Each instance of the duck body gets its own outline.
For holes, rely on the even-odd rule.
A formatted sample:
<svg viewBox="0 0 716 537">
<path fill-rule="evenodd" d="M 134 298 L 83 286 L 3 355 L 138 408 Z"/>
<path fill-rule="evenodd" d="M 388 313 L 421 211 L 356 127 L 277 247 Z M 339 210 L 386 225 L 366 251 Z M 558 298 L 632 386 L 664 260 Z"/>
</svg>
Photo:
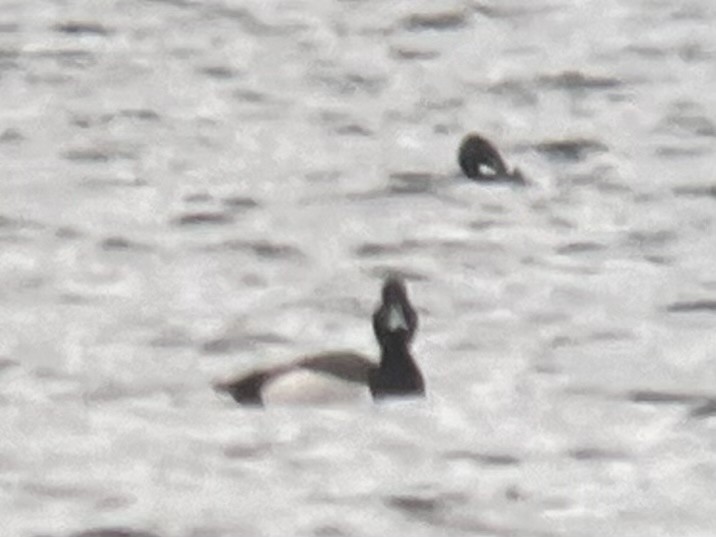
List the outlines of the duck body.
<svg viewBox="0 0 716 537">
<path fill-rule="evenodd" d="M 384 281 L 382 302 L 373 315 L 373 328 L 381 350 L 379 363 L 359 354 L 347 351 L 325 353 L 301 358 L 289 364 L 254 371 L 237 379 L 215 384 L 216 389 L 229 394 L 241 405 L 260 406 L 277 403 L 319 404 L 338 403 L 371 398 L 377 401 L 389 397 L 422 396 L 426 392 L 422 375 L 409 350 L 409 345 L 417 328 L 417 315 L 408 300 L 404 284 L 400 279 L 393 277 Z"/>
<path fill-rule="evenodd" d="M 267 404 L 324 404 L 337 403 L 361 398 L 361 387 L 368 383 L 371 370 L 375 368 L 375 364 L 368 358 L 357 353 L 337 351 L 324 353 L 299 359 L 292 363 L 255 371 L 237 379 L 214 385 L 218 390 L 228 393 L 240 404 L 252 406 L 263 406 Z"/>
<path fill-rule="evenodd" d="M 462 139 L 458 153 L 458 162 L 465 176 L 473 180 L 483 182 L 507 182 L 519 184 L 525 184 L 525 180 L 520 170 L 516 168 L 510 171 L 496 147 L 487 139 L 476 133 L 470 133 Z"/>
</svg>

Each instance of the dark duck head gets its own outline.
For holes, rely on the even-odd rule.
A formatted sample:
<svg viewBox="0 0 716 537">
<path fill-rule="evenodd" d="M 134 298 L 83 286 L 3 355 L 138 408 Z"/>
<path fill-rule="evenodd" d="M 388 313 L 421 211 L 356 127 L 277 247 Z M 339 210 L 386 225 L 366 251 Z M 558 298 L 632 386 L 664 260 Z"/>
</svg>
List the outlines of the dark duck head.
<svg viewBox="0 0 716 537">
<path fill-rule="evenodd" d="M 381 350 L 380 363 L 369 375 L 369 386 L 374 399 L 396 396 L 414 396 L 423 395 L 425 391 L 424 380 L 410 352 L 409 346 L 417 329 L 418 322 L 416 313 L 408 299 L 405 286 L 401 279 L 393 276 L 386 279 L 382 291 L 382 302 L 373 315 L 373 329 Z"/>
<path fill-rule="evenodd" d="M 520 171 L 516 168 L 510 171 L 495 146 L 487 139 L 476 133 L 470 133 L 464 137 L 460 145 L 458 156 L 458 162 L 464 174 L 471 179 L 483 182 L 508 182 L 524 184 L 525 180 Z"/>
</svg>

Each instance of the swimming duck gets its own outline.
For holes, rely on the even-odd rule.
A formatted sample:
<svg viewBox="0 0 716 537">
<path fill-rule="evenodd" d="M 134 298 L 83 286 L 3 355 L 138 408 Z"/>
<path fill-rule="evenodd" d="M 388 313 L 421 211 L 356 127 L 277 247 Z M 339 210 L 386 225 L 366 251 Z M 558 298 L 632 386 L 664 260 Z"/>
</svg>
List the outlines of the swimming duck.
<svg viewBox="0 0 716 537">
<path fill-rule="evenodd" d="M 215 384 L 216 390 L 229 393 L 239 404 L 261 406 L 272 401 L 285 402 L 314 403 L 337 402 L 355 397 L 355 391 L 369 392 L 374 401 L 390 397 L 423 396 L 425 392 L 423 377 L 410 352 L 409 346 L 417 329 L 417 315 L 409 301 L 404 282 L 399 277 L 391 276 L 383 282 L 381 303 L 372 316 L 373 329 L 381 351 L 379 363 L 353 352 L 331 352 L 302 358 L 292 363 L 255 371 L 239 378 Z"/>
<path fill-rule="evenodd" d="M 477 181 L 494 182 L 510 182 L 524 184 L 525 180 L 520 170 L 516 168 L 510 171 L 496 148 L 489 140 L 476 133 L 470 133 L 463 138 L 459 148 L 458 161 L 463 173 L 469 178 Z"/>
</svg>

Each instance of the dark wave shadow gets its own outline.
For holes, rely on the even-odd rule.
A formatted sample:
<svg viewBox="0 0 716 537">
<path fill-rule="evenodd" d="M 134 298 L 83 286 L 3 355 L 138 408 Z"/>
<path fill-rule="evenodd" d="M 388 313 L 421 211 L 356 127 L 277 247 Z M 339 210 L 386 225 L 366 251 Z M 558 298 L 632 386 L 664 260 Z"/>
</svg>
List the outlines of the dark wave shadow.
<svg viewBox="0 0 716 537">
<path fill-rule="evenodd" d="M 215 250 L 241 251 L 250 253 L 260 258 L 272 260 L 295 260 L 304 259 L 305 256 L 301 250 L 294 246 L 289 244 L 272 242 L 265 240 L 254 240 L 232 239 L 222 242 L 216 246 L 210 249 Z"/>
<path fill-rule="evenodd" d="M 22 142 L 26 139 L 25 135 L 18 129 L 13 127 L 9 127 L 0 133 L 0 144 L 18 144 Z M 0 65 L 0 71 L 2 68 Z"/>
<path fill-rule="evenodd" d="M 716 398 L 710 398 L 697 405 L 692 408 L 689 415 L 694 418 L 702 419 L 711 417 L 716 415 Z"/>
<path fill-rule="evenodd" d="M 627 460 L 631 458 L 624 452 L 596 447 L 584 447 L 571 449 L 566 452 L 567 456 L 575 460 L 582 461 L 620 461 Z"/>
<path fill-rule="evenodd" d="M 546 15 L 553 12 L 558 11 L 563 8 L 559 4 L 551 5 L 526 2 L 521 4 L 515 3 L 503 4 L 491 2 L 479 2 L 474 4 L 474 11 L 488 18 L 501 19 L 512 19 L 527 18 Z"/>
<path fill-rule="evenodd" d="M 11 369 L 11 368 L 19 366 L 18 362 L 9 358 L 4 357 L 0 357 L 0 373 L 4 372 L 3 371 Z"/>
<path fill-rule="evenodd" d="M 212 211 L 202 211 L 183 214 L 173 219 L 172 224 L 176 226 L 183 227 L 189 226 L 226 225 L 232 224 L 234 220 L 232 215 L 224 212 Z"/>
<path fill-rule="evenodd" d="M 387 496 L 383 499 L 384 504 L 389 508 L 398 512 L 408 518 L 436 528 L 436 535 L 442 535 L 446 529 L 452 534 L 456 529 L 461 534 L 507 537 L 553 537 L 552 533 L 544 532 L 534 528 L 504 527 L 482 520 L 477 512 L 468 513 L 466 509 L 469 503 L 469 498 L 464 493 L 447 493 L 443 494 L 398 494 Z M 526 500 L 524 496 L 516 487 L 510 487 L 505 493 L 506 497 L 514 501 Z"/>
<path fill-rule="evenodd" d="M 338 135 L 358 136 L 369 137 L 375 134 L 370 127 L 363 125 L 361 121 L 346 113 L 325 110 L 319 113 L 319 120 L 326 129 Z"/>
<path fill-rule="evenodd" d="M 671 230 L 656 230 L 652 231 L 644 230 L 637 230 L 629 232 L 626 238 L 626 242 L 629 246 L 640 247 L 664 247 L 675 242 L 678 238 L 677 233 Z"/>
<path fill-rule="evenodd" d="M 467 499 L 463 494 L 449 493 L 442 494 L 402 494 L 390 495 L 384 498 L 384 503 L 389 507 L 407 516 L 439 525 L 443 522 L 444 517 L 450 509 L 458 506 L 467 503 Z"/>
<path fill-rule="evenodd" d="M 154 248 L 149 245 L 134 241 L 121 236 L 110 236 L 101 240 L 98 245 L 102 250 L 109 251 L 135 251 L 139 252 L 144 251 L 150 251 Z"/>
<path fill-rule="evenodd" d="M 241 211 L 256 208 L 261 204 L 251 197 L 237 195 L 235 196 L 228 196 L 221 199 L 221 203 L 228 209 L 232 211 Z"/>
<path fill-rule="evenodd" d="M 337 94 L 351 96 L 358 94 L 364 94 L 377 97 L 387 88 L 389 82 L 386 76 L 371 76 L 355 72 L 345 72 L 328 69 L 324 69 L 311 74 L 309 79 L 313 84 L 317 84 L 323 89 L 327 89 Z"/>
<path fill-rule="evenodd" d="M 673 135 L 680 138 L 685 136 L 713 138 L 716 137 L 716 124 L 709 118 L 708 113 L 701 105 L 689 100 L 676 100 L 670 104 L 669 109 L 656 127 L 656 131 Z"/>
<path fill-rule="evenodd" d="M 94 52 L 77 48 L 57 48 L 53 49 L 44 49 L 22 53 L 31 60 L 48 60 L 55 63 L 59 67 L 63 67 L 69 69 L 83 69 L 97 65 L 100 60 Z M 50 78 L 40 74 L 28 75 L 27 80 L 32 83 L 52 83 L 67 82 L 71 80 L 65 73 L 61 76 L 50 75 Z"/>
<path fill-rule="evenodd" d="M 624 82 L 618 78 L 586 74 L 580 71 L 566 71 L 556 74 L 538 76 L 537 83 L 546 88 L 572 91 L 577 90 L 599 90 L 619 88 L 623 86 Z"/>
<path fill-rule="evenodd" d="M 179 9 L 192 10 L 206 19 L 218 19 L 234 23 L 242 31 L 252 35 L 259 35 L 263 36 L 278 35 L 287 36 L 305 28 L 304 24 L 298 23 L 280 24 L 274 25 L 266 22 L 252 12 L 249 8 L 224 2 L 193 0 L 146 0 L 151 3 L 168 5 Z"/>
<path fill-rule="evenodd" d="M 368 242 L 361 244 L 354 248 L 355 255 L 361 258 L 371 258 L 394 255 L 407 254 L 419 251 L 437 250 L 445 254 L 462 252 L 467 248 L 478 249 L 485 252 L 497 252 L 504 251 L 506 247 L 494 242 L 488 242 L 476 243 L 468 241 L 458 240 L 443 240 L 439 239 L 431 240 L 421 240 L 409 239 L 398 242 L 390 243 Z"/>
<path fill-rule="evenodd" d="M 0 214 L 0 231 L 34 230 L 42 230 L 46 228 L 45 225 L 37 221 L 21 217 L 11 217 Z"/>
<path fill-rule="evenodd" d="M 673 188 L 673 192 L 676 196 L 685 197 L 703 197 L 716 199 L 716 184 L 711 184 L 709 185 L 693 185 Z"/>
<path fill-rule="evenodd" d="M 681 392 L 658 390 L 647 389 L 645 390 L 634 390 L 627 392 L 626 396 L 627 400 L 636 403 L 640 403 L 656 405 L 688 405 L 704 401 L 704 397 L 701 395 L 692 394 Z"/>
<path fill-rule="evenodd" d="M 602 251 L 608 248 L 606 245 L 597 242 L 587 241 L 580 241 L 566 244 L 567 245 L 560 246 L 556 249 L 556 253 L 562 255 L 567 255 L 582 254 Z"/>
<path fill-rule="evenodd" d="M 55 24 L 52 29 L 59 33 L 83 36 L 89 35 L 102 37 L 110 35 L 112 31 L 98 22 L 86 21 L 69 21 Z"/>
<path fill-rule="evenodd" d="M 230 335 L 220 336 L 204 342 L 201 346 L 202 352 L 206 354 L 224 354 L 240 350 L 251 350 L 260 345 L 286 345 L 291 343 L 291 340 L 279 334 L 270 332 L 264 332 L 260 333 L 246 333 L 238 335 Z"/>
<path fill-rule="evenodd" d="M 128 108 L 119 110 L 117 114 L 118 117 L 125 117 L 134 120 L 150 122 L 157 122 L 161 120 L 161 117 L 158 112 L 147 108 Z"/>
<path fill-rule="evenodd" d="M 685 301 L 675 302 L 666 306 L 666 311 L 673 313 L 688 313 L 701 312 L 716 313 L 716 299 L 700 299 L 702 300 Z"/>
<path fill-rule="evenodd" d="M 138 154 L 134 151 L 129 150 L 116 147 L 108 147 L 104 148 L 96 147 L 85 147 L 83 148 L 75 148 L 64 151 L 61 155 L 62 158 L 71 162 L 87 164 L 104 163 L 117 160 L 130 160 L 134 161 L 138 159 Z"/>
<path fill-rule="evenodd" d="M 469 21 L 469 13 L 466 11 L 446 11 L 442 12 L 415 14 L 410 15 L 401 22 L 402 28 L 409 32 L 434 31 L 450 31 L 460 29 L 466 26 Z"/>
<path fill-rule="evenodd" d="M 394 172 L 389 175 L 389 183 L 387 189 L 388 193 L 403 194 L 421 194 L 435 191 L 436 187 L 436 183 L 437 175 L 424 172 Z"/>
<path fill-rule="evenodd" d="M 230 67 L 222 65 L 208 65 L 203 67 L 198 68 L 198 72 L 204 75 L 208 78 L 220 81 L 231 80 L 238 78 L 241 73 Z"/>
<path fill-rule="evenodd" d="M 272 445 L 268 443 L 249 444 L 243 443 L 235 443 L 224 448 L 223 452 L 225 457 L 229 459 L 248 460 L 256 459 L 271 453 L 272 449 Z"/>
<path fill-rule="evenodd" d="M 572 139 L 555 140 L 538 143 L 530 146 L 536 151 L 553 160 L 560 160 L 574 162 L 582 161 L 594 153 L 602 153 L 608 150 L 607 146 L 601 142 L 595 140 L 583 138 L 576 138 Z"/>
<path fill-rule="evenodd" d="M 701 156 L 713 153 L 713 148 L 705 145 L 666 145 L 662 144 L 654 149 L 654 155 L 667 159 L 688 158 Z"/>
<path fill-rule="evenodd" d="M 136 530 L 125 528 L 113 528 L 94 528 L 72 533 L 67 536 L 70 537 L 162 537 L 158 534 L 140 530 Z"/>
<path fill-rule="evenodd" d="M 399 61 L 412 61 L 429 60 L 437 58 L 441 54 L 440 51 L 431 49 L 421 49 L 413 47 L 401 46 L 393 45 L 390 49 L 390 57 Z"/>
<path fill-rule="evenodd" d="M 508 98 L 512 104 L 519 106 L 535 106 L 538 102 L 538 94 L 534 89 L 534 85 L 531 81 L 514 79 L 507 79 L 490 85 L 486 90 L 493 94 Z"/>
<path fill-rule="evenodd" d="M 96 190 L 101 190 L 117 188 L 141 188 L 149 186 L 149 183 L 144 179 L 140 177 L 128 177 L 128 178 L 113 176 L 101 177 L 103 176 L 88 176 L 81 179 L 79 183 L 79 187 Z"/>
<path fill-rule="evenodd" d="M 473 462 L 481 466 L 508 467 L 519 466 L 523 462 L 517 457 L 509 454 L 487 453 L 483 453 L 460 450 L 458 451 L 449 451 L 442 456 L 446 460 L 461 460 Z"/>
</svg>

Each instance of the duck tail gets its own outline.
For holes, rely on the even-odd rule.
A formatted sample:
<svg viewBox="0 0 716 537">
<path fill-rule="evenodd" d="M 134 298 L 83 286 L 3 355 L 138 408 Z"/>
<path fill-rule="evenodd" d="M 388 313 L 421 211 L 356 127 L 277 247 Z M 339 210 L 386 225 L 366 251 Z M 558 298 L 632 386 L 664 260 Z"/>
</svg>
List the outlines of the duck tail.
<svg viewBox="0 0 716 537">
<path fill-rule="evenodd" d="M 266 372 L 262 371 L 258 371 L 238 380 L 221 381 L 214 383 L 214 389 L 219 392 L 229 393 L 235 401 L 243 405 L 252 406 L 263 406 L 263 402 L 261 394 L 261 389 L 268 376 Z"/>
</svg>

